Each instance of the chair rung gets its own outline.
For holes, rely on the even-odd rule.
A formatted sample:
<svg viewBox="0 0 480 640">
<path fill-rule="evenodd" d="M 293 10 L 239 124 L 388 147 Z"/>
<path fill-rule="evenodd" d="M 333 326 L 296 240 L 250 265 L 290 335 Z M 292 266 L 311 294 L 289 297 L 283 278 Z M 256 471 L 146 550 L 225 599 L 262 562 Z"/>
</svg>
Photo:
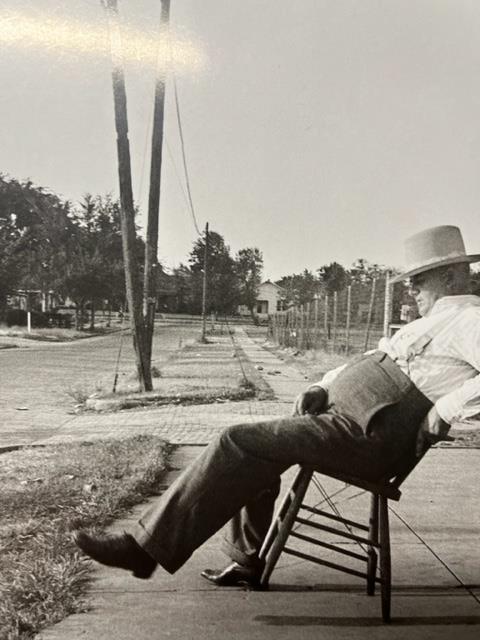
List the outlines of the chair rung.
<svg viewBox="0 0 480 640">
<path fill-rule="evenodd" d="M 340 522 L 365 531 L 369 531 L 369 527 L 365 525 L 352 520 L 346 519 L 342 517 L 323 511 L 311 506 L 302 504 L 301 508 L 312 513 Z"/>
<path fill-rule="evenodd" d="M 297 532 L 293 530 L 289 535 L 302 540 L 328 549 L 348 556 L 364 562 L 368 561 L 367 555 L 362 555 L 346 549 L 305 535 Z"/>
<path fill-rule="evenodd" d="M 284 552 L 294 556 L 305 560 L 314 562 L 317 564 L 352 575 L 363 579 L 367 579 L 367 574 L 341 565 L 317 558 L 308 554 L 303 553 L 287 547 L 284 547 Z M 375 582 L 380 583 L 382 579 L 375 577 Z"/>
<path fill-rule="evenodd" d="M 369 539 L 336 529 L 334 527 L 330 527 L 326 525 L 322 525 L 307 519 L 303 518 L 297 516 L 295 520 L 299 523 L 312 527 L 316 529 L 328 532 L 351 540 L 369 545 L 375 547 L 380 547 L 380 544 Z"/>
</svg>

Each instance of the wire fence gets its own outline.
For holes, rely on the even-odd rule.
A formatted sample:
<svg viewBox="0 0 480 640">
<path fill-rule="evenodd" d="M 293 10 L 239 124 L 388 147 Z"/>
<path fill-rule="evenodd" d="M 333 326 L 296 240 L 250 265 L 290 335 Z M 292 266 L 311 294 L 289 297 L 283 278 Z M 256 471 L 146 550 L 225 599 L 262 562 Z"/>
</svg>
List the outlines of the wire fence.
<svg viewBox="0 0 480 640">
<path fill-rule="evenodd" d="M 340 291 L 315 297 L 312 301 L 302 305 L 294 306 L 271 315 L 269 319 L 268 334 L 270 339 L 281 346 L 292 347 L 300 350 L 317 349 L 346 354 L 360 353 L 377 346 L 379 339 L 385 335 L 390 335 L 403 324 L 413 319 L 413 304 L 402 284 L 391 287 L 388 274 L 363 283 L 354 283 Z"/>
</svg>

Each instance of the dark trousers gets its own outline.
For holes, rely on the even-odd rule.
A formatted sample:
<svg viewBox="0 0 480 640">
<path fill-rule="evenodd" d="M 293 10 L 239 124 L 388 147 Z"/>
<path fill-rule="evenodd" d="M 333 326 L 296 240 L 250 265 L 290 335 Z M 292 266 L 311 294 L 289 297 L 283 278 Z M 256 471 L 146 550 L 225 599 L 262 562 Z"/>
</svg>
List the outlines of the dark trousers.
<svg viewBox="0 0 480 640">
<path fill-rule="evenodd" d="M 394 367 L 390 373 L 385 372 L 385 362 L 367 359 L 352 367 L 341 383 L 330 389 L 331 405 L 322 415 L 291 417 L 252 424 L 241 424 L 225 429 L 181 475 L 140 520 L 133 534 L 138 543 L 168 571 L 172 573 L 179 569 L 197 548 L 230 520 L 230 536 L 226 543 L 227 553 L 242 564 L 256 565 L 258 551 L 270 522 L 281 473 L 294 464 L 307 464 L 322 472 L 335 472 L 355 475 L 368 479 L 378 479 L 387 475 L 393 476 L 408 454 L 412 456 L 418 425 L 432 405 L 412 384 L 390 360 L 387 364 Z M 357 392 L 355 384 L 369 384 L 379 391 L 376 399 L 369 391 L 368 402 L 377 402 L 377 410 L 362 405 L 356 415 L 352 415 L 353 397 Z M 343 407 L 338 389 L 347 402 Z M 382 383 L 389 388 L 382 394 Z M 391 378 L 392 373 L 398 376 L 398 382 Z"/>
</svg>

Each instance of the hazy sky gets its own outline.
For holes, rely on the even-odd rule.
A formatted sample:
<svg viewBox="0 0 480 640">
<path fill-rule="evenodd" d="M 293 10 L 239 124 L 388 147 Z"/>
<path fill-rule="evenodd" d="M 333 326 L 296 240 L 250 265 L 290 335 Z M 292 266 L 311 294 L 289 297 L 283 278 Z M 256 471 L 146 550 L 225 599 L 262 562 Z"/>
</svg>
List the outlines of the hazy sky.
<svg viewBox="0 0 480 640">
<path fill-rule="evenodd" d="M 275 278 L 336 260 L 348 267 L 358 256 L 384 264 L 401 266 L 403 237 L 434 224 L 458 224 L 463 230 L 468 251 L 479 252 L 480 168 L 480 3 L 476 0 L 178 0 L 170 0 L 174 59 L 193 198 L 200 228 L 209 220 L 210 227 L 223 235 L 234 252 L 245 246 L 258 246 L 264 253 L 265 277 Z M 0 0 L 0 171 L 48 187 L 68 199 L 77 200 L 85 193 L 118 193 L 116 151 L 106 19 L 99 0 Z M 119 0 L 119 8 L 128 28 L 125 34 L 128 103 L 135 198 L 144 213 L 147 202 L 155 56 L 161 0 Z M 183 178 L 171 78 L 167 86 L 164 163 L 162 179 L 159 255 L 168 267 L 185 260 L 197 236 L 177 173 Z"/>
</svg>

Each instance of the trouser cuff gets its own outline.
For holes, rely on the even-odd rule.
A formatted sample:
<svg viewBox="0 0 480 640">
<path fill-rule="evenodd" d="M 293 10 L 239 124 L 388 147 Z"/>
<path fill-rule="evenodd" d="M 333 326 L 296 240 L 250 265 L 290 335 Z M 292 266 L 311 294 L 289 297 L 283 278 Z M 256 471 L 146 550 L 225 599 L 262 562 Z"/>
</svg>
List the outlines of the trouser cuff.
<svg viewBox="0 0 480 640">
<path fill-rule="evenodd" d="M 170 574 L 174 574 L 180 567 L 183 563 L 177 563 L 173 561 L 170 554 L 167 549 L 163 548 L 155 542 L 153 542 L 152 537 L 142 524 L 138 523 L 134 530 L 131 534 L 139 546 L 145 551 L 161 566 Z"/>
<path fill-rule="evenodd" d="M 224 539 L 221 548 L 224 553 L 233 561 L 241 565 L 255 570 L 260 572 L 264 569 L 265 562 L 259 558 L 257 553 L 246 552 L 234 545 L 231 541 Z"/>
</svg>

